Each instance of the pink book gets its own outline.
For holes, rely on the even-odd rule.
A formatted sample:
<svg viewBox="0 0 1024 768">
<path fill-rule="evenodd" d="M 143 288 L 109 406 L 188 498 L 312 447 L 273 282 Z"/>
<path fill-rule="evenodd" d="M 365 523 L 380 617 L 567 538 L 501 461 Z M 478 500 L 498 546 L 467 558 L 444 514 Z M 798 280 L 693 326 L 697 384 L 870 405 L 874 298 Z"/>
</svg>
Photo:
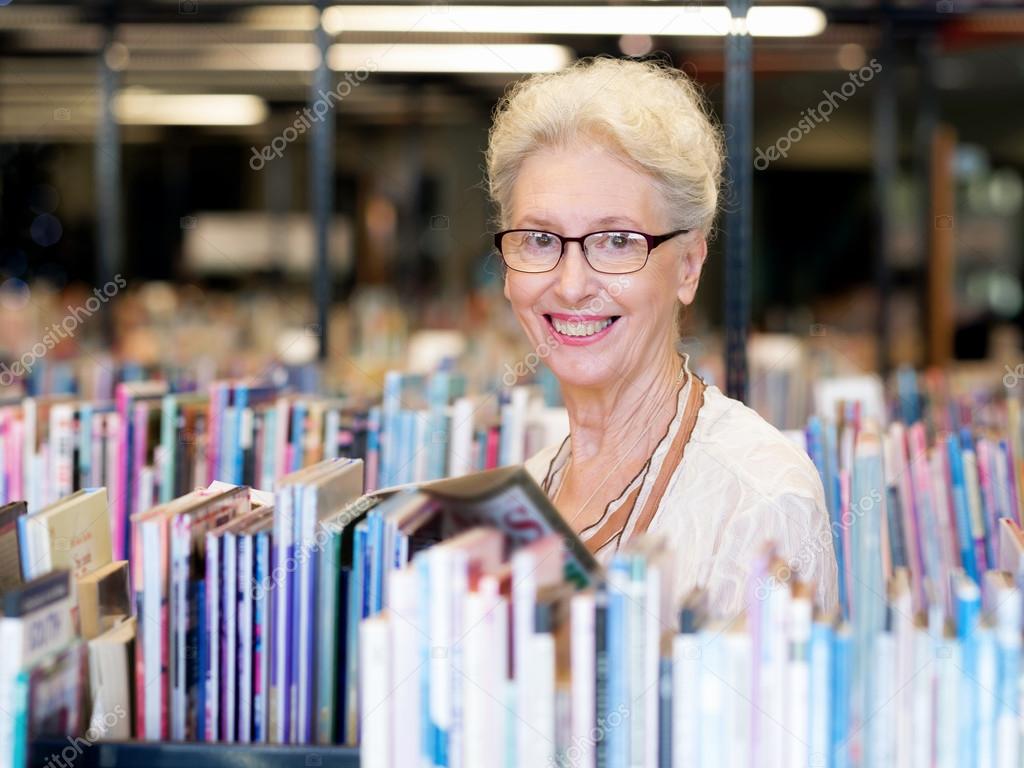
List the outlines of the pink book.
<svg viewBox="0 0 1024 768">
<path fill-rule="evenodd" d="M 111 493 L 113 558 L 118 559 L 126 559 L 126 541 L 125 522 L 128 518 L 127 480 L 129 460 L 126 430 L 120 429 L 120 425 L 127 424 L 130 398 L 127 384 L 121 383 L 116 386 L 116 409 L 118 414 L 116 439 L 117 449 L 117 459 L 114 472 L 114 486 Z"/>
<path fill-rule="evenodd" d="M 842 537 L 843 556 L 846 592 L 846 603 L 849 607 L 849 621 L 854 621 L 856 607 L 853 601 L 853 595 L 855 591 L 851 587 L 853 578 L 852 569 L 852 525 L 841 525 Z M 840 510 L 850 510 L 850 474 L 848 469 L 841 469 L 839 473 L 840 487 Z"/>
<path fill-rule="evenodd" d="M 8 446 L 8 463 L 11 473 L 10 479 L 11 483 L 9 496 L 10 500 L 24 499 L 24 487 L 23 483 L 24 475 L 22 446 L 24 439 L 24 426 L 20 419 L 10 419 L 9 424 L 9 432 L 10 442 Z"/>
<path fill-rule="evenodd" d="M 486 469 L 492 469 L 497 467 L 498 463 L 500 439 L 500 428 L 496 426 L 492 426 L 487 430 L 486 445 Z"/>
<path fill-rule="evenodd" d="M 995 490 L 993 484 L 994 473 L 993 458 L 993 447 L 987 439 L 978 439 L 975 448 L 977 464 L 978 480 L 983 507 L 982 512 L 987 536 L 981 539 L 981 544 L 984 551 L 986 538 L 992 542 L 992 561 L 988 563 L 987 556 L 989 552 L 985 551 L 987 568 L 996 568 L 995 564 L 999 562 L 998 553 L 998 513 Z"/>
</svg>

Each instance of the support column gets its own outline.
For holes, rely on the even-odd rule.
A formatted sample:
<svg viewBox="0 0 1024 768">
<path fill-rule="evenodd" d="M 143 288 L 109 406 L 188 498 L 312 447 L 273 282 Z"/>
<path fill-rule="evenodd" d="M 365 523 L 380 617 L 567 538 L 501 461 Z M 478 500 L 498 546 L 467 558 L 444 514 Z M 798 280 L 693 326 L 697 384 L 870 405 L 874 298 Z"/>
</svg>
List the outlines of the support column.
<svg viewBox="0 0 1024 768">
<path fill-rule="evenodd" d="M 746 402 L 749 394 L 749 378 L 747 356 L 747 342 L 751 311 L 753 124 L 753 94 L 752 41 L 746 27 L 746 18 L 752 0 L 728 0 L 728 6 L 733 18 L 732 29 L 725 42 L 725 107 L 728 195 L 725 216 L 725 281 L 726 383 L 728 396 Z"/>
</svg>

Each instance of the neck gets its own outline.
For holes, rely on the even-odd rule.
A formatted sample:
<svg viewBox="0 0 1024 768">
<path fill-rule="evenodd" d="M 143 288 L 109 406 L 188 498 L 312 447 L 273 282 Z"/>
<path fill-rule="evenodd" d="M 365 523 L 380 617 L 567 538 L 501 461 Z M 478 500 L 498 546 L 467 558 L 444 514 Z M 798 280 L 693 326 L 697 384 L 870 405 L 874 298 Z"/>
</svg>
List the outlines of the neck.
<svg viewBox="0 0 1024 768">
<path fill-rule="evenodd" d="M 599 389 L 582 389 L 563 386 L 563 398 L 567 409 L 572 437 L 573 462 L 578 466 L 599 458 L 603 464 L 609 460 L 628 461 L 632 455 L 649 455 L 666 430 L 676 412 L 676 396 L 681 379 L 682 362 L 670 347 L 668 353 L 647 366 L 641 366 L 637 376 L 616 381 L 612 386 Z M 625 450 L 631 455 L 622 455 Z"/>
</svg>

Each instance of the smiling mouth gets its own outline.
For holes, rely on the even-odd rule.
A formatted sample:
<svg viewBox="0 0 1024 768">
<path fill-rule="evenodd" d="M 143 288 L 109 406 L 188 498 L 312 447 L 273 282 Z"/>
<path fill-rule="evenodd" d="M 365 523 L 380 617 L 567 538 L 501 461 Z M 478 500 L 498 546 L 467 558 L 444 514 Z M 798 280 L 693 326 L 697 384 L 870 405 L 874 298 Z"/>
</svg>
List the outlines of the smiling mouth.
<svg viewBox="0 0 1024 768">
<path fill-rule="evenodd" d="M 544 314 L 545 318 L 555 331 L 562 335 L 577 338 L 584 338 L 597 335 L 618 320 L 620 316 L 612 316 L 599 320 L 566 320 L 554 317 L 549 314 Z"/>
</svg>

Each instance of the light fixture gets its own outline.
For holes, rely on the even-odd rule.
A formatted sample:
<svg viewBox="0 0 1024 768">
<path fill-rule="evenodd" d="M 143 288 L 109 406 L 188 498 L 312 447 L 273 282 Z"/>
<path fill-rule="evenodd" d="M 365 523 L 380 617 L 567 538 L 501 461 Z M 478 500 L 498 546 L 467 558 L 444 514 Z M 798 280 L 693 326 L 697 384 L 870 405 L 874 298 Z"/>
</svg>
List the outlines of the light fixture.
<svg viewBox="0 0 1024 768">
<path fill-rule="evenodd" d="M 733 22 L 730 12 L 725 6 L 684 5 L 610 6 L 469 6 L 445 5 L 333 5 L 324 12 L 323 23 L 328 32 L 335 34 L 350 32 L 515 34 L 598 35 L 726 36 Z M 747 17 L 747 28 L 752 36 L 804 37 L 820 34 L 826 26 L 826 17 L 820 9 L 804 6 L 761 6 L 751 9 Z"/>
<path fill-rule="evenodd" d="M 264 100 L 254 95 L 240 94 L 171 94 L 136 88 L 128 88 L 118 93 L 115 99 L 114 112 L 119 123 L 133 125 L 189 125 L 234 126 L 258 125 L 264 122 L 268 113 L 267 106 Z"/>
<path fill-rule="evenodd" d="M 343 43 L 331 46 L 328 53 L 328 63 L 332 69 L 340 71 L 394 72 L 501 73 L 513 74 L 556 71 L 569 65 L 573 57 L 572 51 L 564 46 L 540 44 L 385 44 Z"/>
</svg>

